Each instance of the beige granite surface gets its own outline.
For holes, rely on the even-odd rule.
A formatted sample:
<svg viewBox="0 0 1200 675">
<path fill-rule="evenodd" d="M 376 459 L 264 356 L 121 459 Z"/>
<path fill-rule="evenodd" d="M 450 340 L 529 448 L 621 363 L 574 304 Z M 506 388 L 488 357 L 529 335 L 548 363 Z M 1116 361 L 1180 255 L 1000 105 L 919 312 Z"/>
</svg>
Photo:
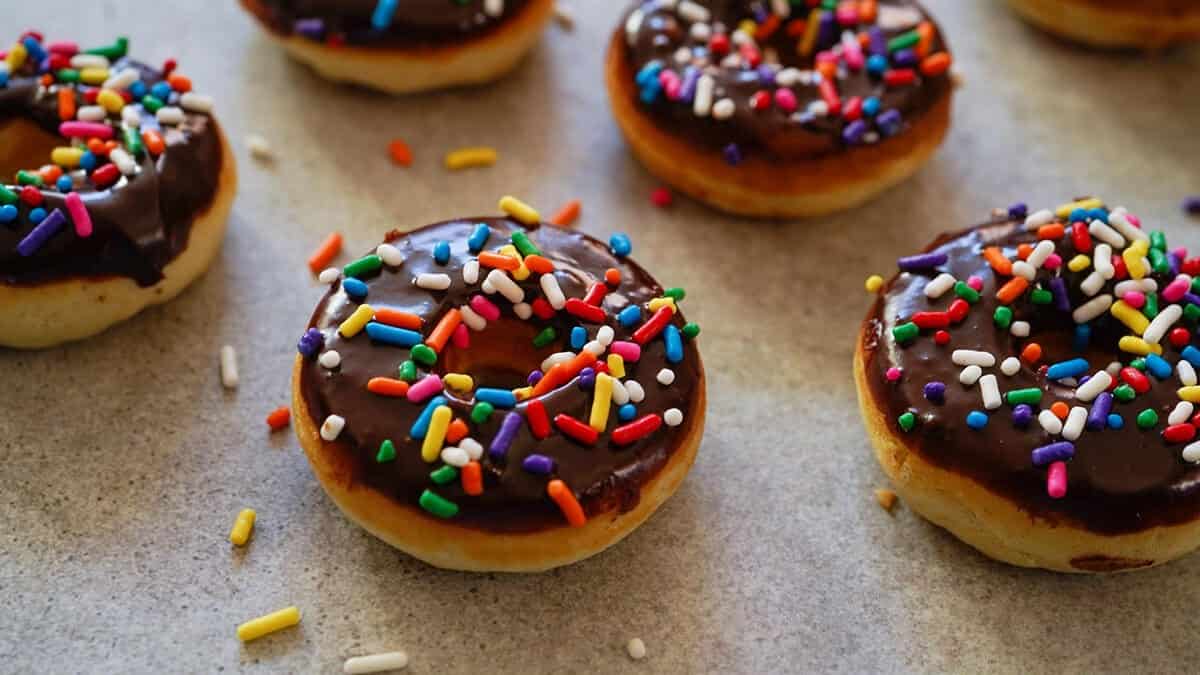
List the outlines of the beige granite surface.
<svg viewBox="0 0 1200 675">
<path fill-rule="evenodd" d="M 1092 53 L 1063 45 L 1018 23 L 997 1 L 930 0 L 951 37 L 964 78 L 950 141 L 918 177 L 858 210 L 818 221 L 778 224 L 727 219 L 683 199 L 666 212 L 648 204 L 655 182 L 630 158 L 608 113 L 601 81 L 601 50 L 624 2 L 572 0 L 577 30 L 551 29 L 520 72 L 495 87 L 396 99 L 324 83 L 274 49 L 231 1 L 40 0 L 5 4 L 9 33 L 29 25 L 91 45 L 128 33 L 136 55 L 155 61 L 175 55 L 200 89 L 214 95 L 241 160 L 241 188 L 223 253 L 207 275 L 181 297 L 84 343 L 37 353 L 0 351 L 0 672 L 338 672 L 346 656 L 400 648 L 410 653 L 410 672 L 1066 672 L 1194 670 L 1200 555 L 1148 572 L 1109 578 L 1064 577 L 993 564 L 900 506 L 891 517 L 874 504 L 872 489 L 883 484 L 859 422 L 849 364 L 859 320 L 868 303 L 861 281 L 941 231 L 977 220 L 991 207 L 1022 199 L 1039 206 L 1090 191 L 1127 204 L 1179 242 L 1200 248 L 1200 231 L 1177 208 L 1182 197 L 1200 191 L 1200 49 L 1147 58 Z M 701 345 L 710 377 L 709 425 L 696 467 L 676 497 L 627 541 L 594 559 L 541 576 L 470 575 L 433 570 L 387 547 L 346 521 L 317 486 L 291 434 L 267 434 L 263 416 L 288 400 L 289 367 L 298 335 L 320 294 L 303 261 L 329 230 L 342 230 L 351 253 L 372 247 L 387 228 L 490 212 L 507 191 L 549 211 L 574 196 L 586 204 L 579 227 L 600 236 L 624 229 L 633 235 L 636 257 L 665 282 L 688 287 L 687 313 L 705 327 Z M 291 603 L 305 612 L 301 626 L 248 645 L 234 638 L 236 623 Z M 502 161 L 492 169 L 450 174 L 439 166 L 443 152 L 465 144 L 495 145 Z M 216 352 L 226 342 L 240 353 L 242 385 L 234 394 L 221 390 Z M 260 514 L 251 545 L 233 551 L 225 538 L 239 509 L 250 506 Z M 410 140 L 417 164 L 406 171 L 389 164 L 385 144 L 395 136 Z M 273 165 L 254 162 L 244 150 L 249 133 L 265 135 L 279 155 Z M 645 641 L 649 656 L 635 664 L 623 646 L 634 635 Z"/>
</svg>

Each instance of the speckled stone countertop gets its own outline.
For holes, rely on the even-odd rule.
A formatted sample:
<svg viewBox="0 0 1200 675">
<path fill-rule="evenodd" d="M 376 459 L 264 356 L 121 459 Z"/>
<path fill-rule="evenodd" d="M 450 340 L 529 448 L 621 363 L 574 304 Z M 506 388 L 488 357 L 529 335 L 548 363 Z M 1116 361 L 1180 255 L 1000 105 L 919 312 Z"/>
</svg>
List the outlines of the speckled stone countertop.
<svg viewBox="0 0 1200 675">
<path fill-rule="evenodd" d="M 37 353 L 0 351 L 0 599 L 0 672 L 337 672 L 348 656 L 395 649 L 408 651 L 411 672 L 1066 672 L 1194 670 L 1197 556 L 1147 572 L 1110 578 L 1072 578 L 992 563 L 900 506 L 890 517 L 873 502 L 872 489 L 884 484 L 859 421 L 850 367 L 855 332 L 869 302 L 861 283 L 943 230 L 977 221 L 994 205 L 1055 203 L 1065 195 L 1095 193 L 1128 204 L 1177 243 L 1200 248 L 1200 222 L 1181 215 L 1179 200 L 1200 190 L 1199 48 L 1149 58 L 1095 53 L 1063 45 L 1017 21 L 999 2 L 931 0 L 965 75 L 948 144 L 916 178 L 858 210 L 817 221 L 777 224 L 727 219 L 682 198 L 668 211 L 648 203 L 656 182 L 631 159 L 609 114 L 601 81 L 602 51 L 625 3 L 574 0 L 575 31 L 551 27 L 523 69 L 497 86 L 396 99 L 325 83 L 278 52 L 233 2 L 43 2 L 12 5 L 6 12 L 9 30 L 38 26 L 51 36 L 97 45 L 127 33 L 136 54 L 154 62 L 174 55 L 199 89 L 212 94 L 241 161 L 241 187 L 223 252 L 208 274 L 181 297 L 86 342 Z M 579 227 L 602 238 L 620 229 L 633 235 L 635 257 L 666 283 L 688 288 L 687 316 L 705 327 L 700 343 L 709 375 L 709 423 L 696 467 L 675 498 L 624 543 L 588 561 L 541 576 L 472 575 L 434 570 L 384 545 L 348 522 L 322 493 L 291 433 L 268 434 L 263 416 L 287 401 L 293 346 L 320 294 L 303 261 L 329 230 L 345 233 L 348 255 L 373 247 L 385 230 L 494 211 L 497 197 L 511 191 L 548 212 L 572 197 L 585 202 Z M 233 635 L 237 623 L 292 603 L 305 612 L 300 626 L 245 646 Z M 451 174 L 440 166 L 444 151 L 477 143 L 501 150 L 496 168 Z M 260 515 L 250 546 L 235 551 L 225 539 L 238 510 L 249 505 Z M 228 342 L 239 351 L 242 385 L 224 392 L 217 375 L 217 349 Z M 409 140 L 417 160 L 410 170 L 391 166 L 385 146 L 394 136 Z M 273 164 L 250 160 L 244 139 L 250 132 L 266 136 L 278 155 Z M 623 645 L 635 635 L 647 644 L 648 658 L 632 662 Z"/>
</svg>

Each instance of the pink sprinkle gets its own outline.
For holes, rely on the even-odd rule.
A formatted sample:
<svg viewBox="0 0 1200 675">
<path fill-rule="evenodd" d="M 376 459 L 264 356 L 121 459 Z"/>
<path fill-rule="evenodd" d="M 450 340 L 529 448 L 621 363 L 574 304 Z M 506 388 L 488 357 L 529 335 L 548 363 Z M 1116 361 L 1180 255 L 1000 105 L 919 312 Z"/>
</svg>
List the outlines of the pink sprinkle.
<svg viewBox="0 0 1200 675">
<path fill-rule="evenodd" d="M 793 91 L 787 88 L 780 88 L 775 91 L 774 100 L 777 106 L 786 113 L 790 113 L 796 110 L 798 105 L 796 97 Z"/>
<path fill-rule="evenodd" d="M 1140 309 L 1145 305 L 1146 299 L 1145 295 L 1139 291 L 1131 291 L 1126 293 L 1122 296 L 1122 300 L 1127 304 L 1136 309 Z"/>
<path fill-rule="evenodd" d="M 468 349 L 470 346 L 470 341 L 469 332 L 465 323 L 459 323 L 458 325 L 452 334 L 452 343 L 454 347 L 461 349 Z"/>
<path fill-rule="evenodd" d="M 409 401 L 415 403 L 420 403 L 425 401 L 443 390 L 441 379 L 437 374 L 430 374 L 409 388 L 407 395 Z"/>
<path fill-rule="evenodd" d="M 1052 253 L 1046 260 L 1043 265 L 1046 269 L 1055 270 L 1062 266 L 1062 257 L 1056 253 Z"/>
<path fill-rule="evenodd" d="M 660 72 L 659 79 L 661 85 L 668 100 L 674 101 L 679 100 L 682 87 L 682 82 L 678 75 L 674 71 L 668 70 L 664 70 Z"/>
<path fill-rule="evenodd" d="M 104 140 L 110 139 L 114 136 L 113 128 L 106 124 L 91 122 L 69 121 L 61 123 L 59 129 L 61 135 L 68 137 L 95 137 Z"/>
<path fill-rule="evenodd" d="M 625 362 L 635 362 L 640 360 L 641 352 L 641 346 L 634 342 L 622 341 L 618 341 L 611 344 L 610 351 L 621 356 Z"/>
<path fill-rule="evenodd" d="M 78 53 L 79 49 L 76 43 L 68 41 L 57 41 L 47 44 L 46 49 L 51 53 L 58 54 L 69 57 Z"/>
<path fill-rule="evenodd" d="M 894 367 L 890 367 L 886 372 L 885 376 L 888 381 L 894 383 L 900 380 L 902 373 L 901 369 Z"/>
<path fill-rule="evenodd" d="M 857 6 L 852 3 L 841 3 L 836 10 L 836 18 L 838 23 L 844 27 L 856 25 L 859 21 L 859 11 Z"/>
<path fill-rule="evenodd" d="M 1176 302 L 1184 296 L 1190 288 L 1190 284 L 1185 277 L 1180 276 L 1174 280 L 1161 292 L 1164 299 L 1171 303 Z"/>
<path fill-rule="evenodd" d="M 816 61 L 818 64 L 825 63 L 837 63 L 837 55 L 832 51 L 821 51 L 816 56 Z"/>
<path fill-rule="evenodd" d="M 1127 213 L 1126 216 L 1127 219 L 1131 224 L 1140 229 L 1142 228 L 1142 224 L 1139 217 L 1131 213 Z"/>
<path fill-rule="evenodd" d="M 651 200 L 654 205 L 661 208 L 669 207 L 673 202 L 673 197 L 669 189 L 665 187 L 659 187 L 654 190 L 651 195 Z"/>
<path fill-rule="evenodd" d="M 973 275 L 968 278 L 967 283 L 968 286 L 977 292 L 982 291 L 983 287 L 983 280 L 977 276 Z"/>
<path fill-rule="evenodd" d="M 1051 464 L 1047 474 L 1047 493 L 1051 498 L 1060 499 L 1066 495 L 1067 491 L 1067 472 L 1065 462 L 1059 461 Z"/>
<path fill-rule="evenodd" d="M 470 299 L 469 303 L 471 308 L 482 317 L 489 321 L 497 321 L 500 317 L 500 309 L 492 302 L 482 295 L 477 294 Z"/>
<path fill-rule="evenodd" d="M 65 198 L 65 205 L 74 225 L 77 235 L 82 238 L 86 238 L 91 236 L 93 229 L 91 218 L 78 193 L 74 192 L 69 192 Z"/>
<path fill-rule="evenodd" d="M 1179 260 L 1183 260 L 1187 258 L 1187 248 L 1182 246 L 1172 249 L 1171 253 L 1176 256 Z"/>
</svg>

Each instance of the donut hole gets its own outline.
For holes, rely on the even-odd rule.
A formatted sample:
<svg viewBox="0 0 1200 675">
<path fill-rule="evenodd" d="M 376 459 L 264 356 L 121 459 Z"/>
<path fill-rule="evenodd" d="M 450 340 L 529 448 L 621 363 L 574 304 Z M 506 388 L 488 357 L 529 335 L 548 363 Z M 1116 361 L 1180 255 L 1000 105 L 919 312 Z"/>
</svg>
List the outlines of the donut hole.
<svg viewBox="0 0 1200 675">
<path fill-rule="evenodd" d="M 469 348 L 464 349 L 448 346 L 438 360 L 437 370 L 440 374 L 459 373 L 470 375 L 476 387 L 515 389 L 527 386 L 529 374 L 535 370 L 540 370 L 542 362 L 553 353 L 563 350 L 563 341 L 557 338 L 543 348 L 534 347 L 533 340 L 545 327 L 506 316 L 489 323 L 484 331 L 470 333 L 471 343 Z"/>
<path fill-rule="evenodd" d="M 0 118 L 0 178 L 2 182 L 15 182 L 15 173 L 20 170 L 28 170 L 33 171 L 44 165 L 49 164 L 52 149 L 66 144 L 60 137 L 47 131 L 32 121 L 20 117 Z"/>
<path fill-rule="evenodd" d="M 1030 343 L 1037 343 L 1042 349 L 1041 359 L 1031 367 L 1027 362 L 1023 362 L 1024 367 L 1037 371 L 1041 366 L 1083 357 L 1088 362 L 1090 373 L 1107 368 L 1114 361 L 1126 361 L 1129 357 L 1121 352 L 1116 345 L 1123 332 L 1119 330 L 1108 321 L 1098 322 L 1085 350 L 1081 351 L 1074 349 L 1074 325 L 1050 326 L 1039 330 L 1035 330 L 1026 338 L 1014 338 L 1012 346 L 1014 354 L 1020 354 L 1022 349 Z M 1064 392 L 1073 392 L 1074 388 L 1056 384 L 1063 387 Z"/>
</svg>

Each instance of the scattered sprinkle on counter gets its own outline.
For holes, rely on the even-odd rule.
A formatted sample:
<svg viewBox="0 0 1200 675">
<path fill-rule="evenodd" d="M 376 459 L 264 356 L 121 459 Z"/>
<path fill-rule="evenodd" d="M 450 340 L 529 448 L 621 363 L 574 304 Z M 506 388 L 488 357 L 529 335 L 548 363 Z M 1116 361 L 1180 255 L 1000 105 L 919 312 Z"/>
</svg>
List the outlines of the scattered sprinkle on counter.
<svg viewBox="0 0 1200 675">
<path fill-rule="evenodd" d="M 240 511 L 231 530 L 229 537 L 230 542 L 236 546 L 244 546 L 248 541 L 252 532 L 256 519 L 256 512 L 252 509 L 247 508 Z"/>
<path fill-rule="evenodd" d="M 582 204 L 580 200 L 571 200 L 558 210 L 551 218 L 549 222 L 554 225 L 562 227 L 569 227 L 577 220 L 581 212 Z"/>
<path fill-rule="evenodd" d="M 227 389 L 236 389 L 239 383 L 239 379 L 237 359 L 237 353 L 231 345 L 226 345 L 221 348 L 219 353 L 220 367 L 220 374 L 222 385 Z"/>
<path fill-rule="evenodd" d="M 645 658 L 647 654 L 646 647 L 642 639 L 636 637 L 629 640 L 626 646 L 627 652 L 632 659 L 637 660 L 641 660 Z"/>
<path fill-rule="evenodd" d="M 670 190 L 665 187 L 658 187 L 651 192 L 651 200 L 652 204 L 660 208 L 666 208 L 672 205 L 673 201 L 673 196 Z"/>
<path fill-rule="evenodd" d="M 281 406 L 270 413 L 266 419 L 266 423 L 272 431 L 282 430 L 288 426 L 290 422 L 290 410 L 288 406 Z"/>
<path fill-rule="evenodd" d="M 492 147 L 466 147 L 449 152 L 445 157 L 445 165 L 447 169 L 454 171 L 475 168 L 490 167 L 498 161 L 498 152 Z"/>
<path fill-rule="evenodd" d="M 402 139 L 396 138 L 391 141 L 388 147 L 390 156 L 393 162 L 397 165 L 408 167 L 412 165 L 413 159 L 410 147 Z"/>
<path fill-rule="evenodd" d="M 252 641 L 298 624 L 301 619 L 301 612 L 297 607 L 291 606 L 248 621 L 237 627 L 237 637 L 244 642 Z"/>
<path fill-rule="evenodd" d="M 318 247 L 308 259 L 308 265 L 313 275 L 318 274 L 332 262 L 340 252 L 343 244 L 343 236 L 338 232 L 332 232 L 326 238 Z"/>
<path fill-rule="evenodd" d="M 274 159 L 274 154 L 271 146 L 265 137 L 257 134 L 249 134 L 245 140 L 247 148 L 251 156 L 256 159 L 262 161 L 268 161 Z"/>
<path fill-rule="evenodd" d="M 343 667 L 343 674 L 348 675 L 364 675 L 404 669 L 408 663 L 408 656 L 403 650 L 350 658 L 346 660 Z"/>
</svg>

